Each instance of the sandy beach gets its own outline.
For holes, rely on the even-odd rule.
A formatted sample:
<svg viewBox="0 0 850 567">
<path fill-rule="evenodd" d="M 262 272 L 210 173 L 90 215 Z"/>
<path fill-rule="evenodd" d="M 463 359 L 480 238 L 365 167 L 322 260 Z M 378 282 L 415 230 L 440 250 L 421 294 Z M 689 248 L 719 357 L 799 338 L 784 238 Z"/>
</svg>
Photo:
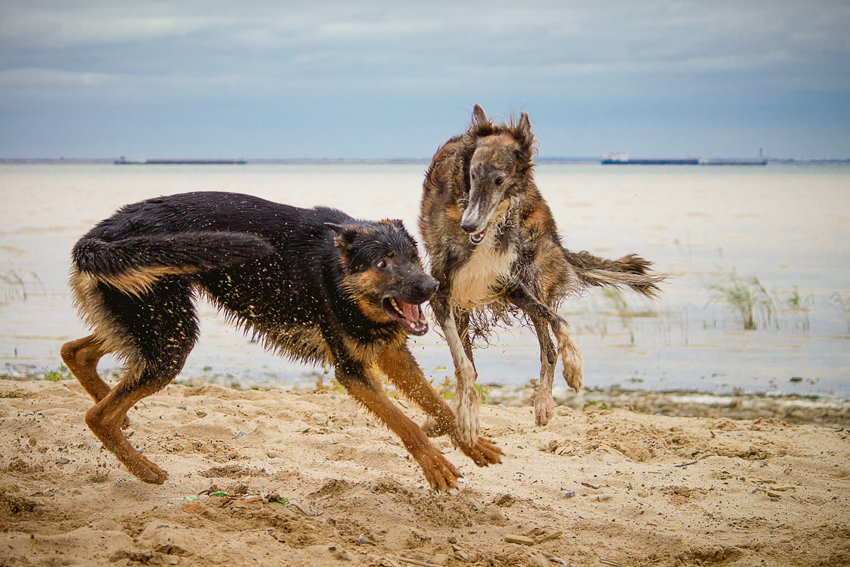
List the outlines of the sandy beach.
<svg viewBox="0 0 850 567">
<path fill-rule="evenodd" d="M 506 452 L 503 464 L 479 469 L 442 437 L 435 442 L 466 477 L 460 489 L 444 495 L 432 492 L 398 440 L 344 393 L 331 387 L 314 391 L 248 390 L 175 384 L 139 404 L 131 414 L 130 439 L 171 475 L 164 485 L 146 485 L 132 477 L 86 428 L 82 417 L 92 402 L 75 380 L 0 380 L 0 565 L 221 565 L 528 566 L 765 565 L 834 566 L 850 564 L 850 434 L 846 429 L 847 407 L 809 413 L 801 403 L 787 421 L 775 418 L 738 419 L 755 404 L 781 406 L 794 401 L 744 398 L 711 407 L 695 396 L 691 404 L 663 402 L 664 394 L 593 394 L 558 407 L 554 421 L 545 427 L 533 427 L 532 410 L 518 397 L 492 395 L 480 414 L 486 431 Z M 698 406 L 704 417 L 659 414 L 652 410 Z M 396 400 L 420 423 L 425 417 L 403 399 Z M 654 396 L 654 408 L 640 408 L 634 400 Z"/>
</svg>

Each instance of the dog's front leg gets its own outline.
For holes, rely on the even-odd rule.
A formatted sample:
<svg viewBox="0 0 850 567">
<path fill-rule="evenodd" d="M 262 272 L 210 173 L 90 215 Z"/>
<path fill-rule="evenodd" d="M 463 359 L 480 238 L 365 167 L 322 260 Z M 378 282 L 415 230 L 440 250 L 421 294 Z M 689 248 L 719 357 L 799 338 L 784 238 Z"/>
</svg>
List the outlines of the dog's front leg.
<svg viewBox="0 0 850 567">
<path fill-rule="evenodd" d="M 389 347 L 378 357 L 378 365 L 394 385 L 407 397 L 416 403 L 435 420 L 437 429 L 449 435 L 455 444 L 459 448 L 479 466 L 485 466 L 501 462 L 501 449 L 488 439 L 480 436 L 474 444 L 465 443 L 459 437 L 454 414 L 443 399 L 428 382 L 424 374 L 405 344 L 395 347 Z"/>
<path fill-rule="evenodd" d="M 462 443 L 469 445 L 476 444 L 478 437 L 478 421 L 479 398 L 475 386 L 477 374 L 473 364 L 464 350 L 464 345 L 457 327 L 453 311 L 445 298 L 432 299 L 431 304 L 448 343 L 455 368 L 456 384 L 456 390 L 454 398 L 457 433 L 458 437 Z"/>
<path fill-rule="evenodd" d="M 512 303 L 524 311 L 533 319 L 538 318 L 547 321 L 551 326 L 557 340 L 557 352 L 561 356 L 564 367 L 563 374 L 568 385 L 576 392 L 580 391 L 583 383 L 582 366 L 582 357 L 579 350 L 571 339 L 567 322 L 552 309 L 540 301 L 522 283 L 514 282 L 508 290 L 508 297 Z M 540 348 L 544 348 L 542 342 Z"/>
<path fill-rule="evenodd" d="M 456 486 L 461 474 L 430 442 L 420 427 L 406 416 L 389 398 L 383 390 L 377 377 L 373 375 L 373 371 L 360 368 L 354 368 L 352 364 L 336 364 L 336 379 L 347 389 L 348 393 L 375 415 L 392 431 L 400 438 L 405 447 L 422 469 L 428 482 L 434 490 L 447 490 Z"/>
<path fill-rule="evenodd" d="M 557 354 L 550 335 L 548 321 L 537 317 L 530 316 L 537 334 L 540 348 L 540 357 L 541 361 L 540 380 L 536 383 L 533 399 L 536 425 L 542 426 L 547 425 L 553 416 L 555 407 L 552 392 L 555 366 L 557 361 Z"/>
</svg>

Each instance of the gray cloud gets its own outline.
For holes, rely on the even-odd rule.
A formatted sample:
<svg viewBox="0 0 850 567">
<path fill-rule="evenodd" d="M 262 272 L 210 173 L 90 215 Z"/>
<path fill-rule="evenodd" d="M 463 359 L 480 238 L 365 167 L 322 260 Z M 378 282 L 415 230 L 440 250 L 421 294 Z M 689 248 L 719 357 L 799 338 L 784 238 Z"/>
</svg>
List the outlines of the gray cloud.
<svg viewBox="0 0 850 567">
<path fill-rule="evenodd" d="M 822 125 L 805 123 L 803 108 L 814 103 L 835 105 L 850 93 L 850 6 L 845 1 L 785 2 L 625 2 L 582 3 L 543 1 L 527 7 L 505 2 L 436 2 L 412 6 L 388 1 L 359 4 L 344 2 L 249 2 L 231 6 L 197 1 L 128 3 L 5 0 L 0 6 L 0 100 L 0 121 L 21 129 L 29 108 L 40 102 L 70 110 L 72 103 L 146 106 L 219 104 L 237 113 L 268 112 L 260 102 L 320 117 L 325 113 L 314 102 L 362 109 L 365 119 L 391 103 L 420 114 L 434 103 L 450 105 L 448 121 L 477 101 L 486 101 L 502 114 L 526 105 L 552 122 L 578 112 L 616 115 L 624 109 L 660 120 L 682 121 L 687 108 L 719 113 L 716 122 L 744 120 L 756 101 L 766 113 L 776 113 L 776 130 L 791 131 L 781 114 L 794 115 L 811 135 Z M 561 151 L 578 153 L 598 151 L 564 146 Z M 833 106 L 833 115 L 846 120 L 839 106 Z M 800 144 L 788 143 L 788 151 L 802 151 Z M 595 121 L 596 133 L 605 122 Z M 7 142 L 0 151 L 11 151 Z"/>
</svg>

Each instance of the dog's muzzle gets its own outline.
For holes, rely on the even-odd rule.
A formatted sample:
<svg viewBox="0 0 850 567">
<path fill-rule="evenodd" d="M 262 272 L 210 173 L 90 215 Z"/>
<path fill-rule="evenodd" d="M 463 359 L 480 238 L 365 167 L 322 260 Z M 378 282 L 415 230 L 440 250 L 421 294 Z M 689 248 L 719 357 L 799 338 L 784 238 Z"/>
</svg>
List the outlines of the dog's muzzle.
<svg viewBox="0 0 850 567">
<path fill-rule="evenodd" d="M 402 325 L 408 333 L 418 336 L 424 335 L 428 331 L 429 327 L 422 308 L 422 304 L 431 297 L 440 284 L 436 279 L 426 276 L 413 287 L 415 292 L 402 298 L 398 295 L 386 297 L 383 302 L 385 312 L 393 319 Z"/>
<path fill-rule="evenodd" d="M 478 227 L 478 219 L 471 220 L 464 218 L 461 222 L 461 228 L 469 234 L 470 241 L 475 245 L 480 244 L 484 239 L 486 235 L 487 229 L 476 231 Z"/>
</svg>

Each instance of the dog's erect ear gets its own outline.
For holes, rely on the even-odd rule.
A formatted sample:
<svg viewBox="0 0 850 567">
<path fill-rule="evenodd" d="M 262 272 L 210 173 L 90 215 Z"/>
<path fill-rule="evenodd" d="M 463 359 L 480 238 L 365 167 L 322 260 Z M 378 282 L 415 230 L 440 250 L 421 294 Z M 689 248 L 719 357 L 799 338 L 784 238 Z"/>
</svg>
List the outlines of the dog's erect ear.
<svg viewBox="0 0 850 567">
<path fill-rule="evenodd" d="M 472 126 L 479 126 L 484 125 L 490 123 L 484 112 L 482 108 L 477 104 L 474 106 L 473 113 Z"/>
<path fill-rule="evenodd" d="M 334 230 L 338 235 L 335 239 L 336 245 L 345 248 L 349 248 L 354 241 L 361 228 L 359 224 L 349 224 L 343 225 L 334 223 L 326 222 L 325 225 Z"/>
<path fill-rule="evenodd" d="M 527 113 L 522 111 L 518 129 L 520 136 L 519 142 L 524 146 L 530 146 L 533 142 L 533 134 L 531 130 L 530 120 Z"/>
<path fill-rule="evenodd" d="M 398 219 L 384 219 L 379 222 L 382 224 L 394 227 L 398 229 L 405 229 L 402 221 Z"/>
</svg>

